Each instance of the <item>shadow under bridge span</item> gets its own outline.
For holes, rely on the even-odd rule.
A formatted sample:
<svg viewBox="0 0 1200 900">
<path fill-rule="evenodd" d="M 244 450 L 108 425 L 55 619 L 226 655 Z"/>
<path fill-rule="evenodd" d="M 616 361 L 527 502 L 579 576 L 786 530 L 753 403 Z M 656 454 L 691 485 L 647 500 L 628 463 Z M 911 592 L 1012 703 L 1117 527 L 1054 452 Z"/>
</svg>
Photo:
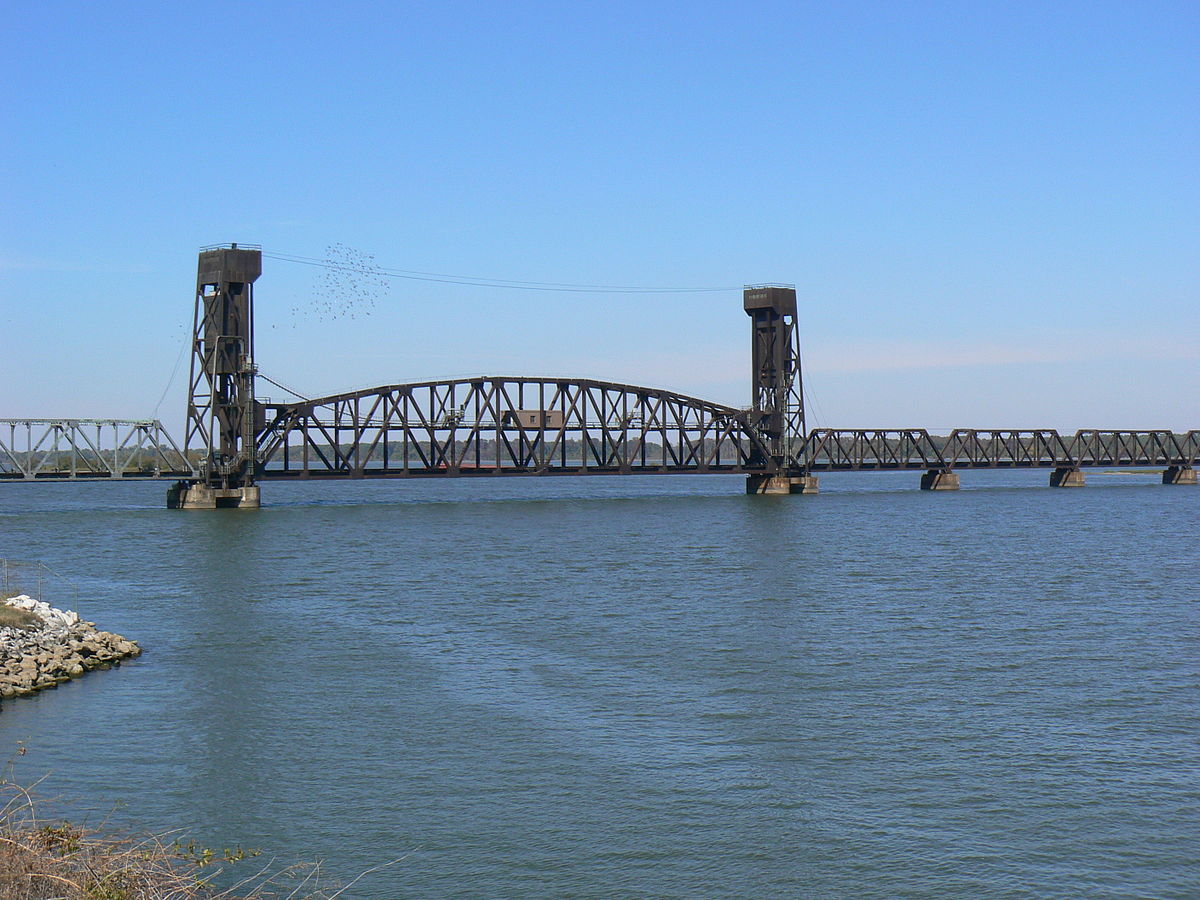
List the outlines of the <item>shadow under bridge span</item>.
<svg viewBox="0 0 1200 900">
<path fill-rule="evenodd" d="M 719 473 L 774 474 L 781 466 L 753 421 L 754 413 L 659 389 L 584 379 L 491 376 L 384 386 L 291 403 L 262 402 L 259 407 L 256 474 L 258 479 L 383 478 L 554 474 Z"/>
</svg>

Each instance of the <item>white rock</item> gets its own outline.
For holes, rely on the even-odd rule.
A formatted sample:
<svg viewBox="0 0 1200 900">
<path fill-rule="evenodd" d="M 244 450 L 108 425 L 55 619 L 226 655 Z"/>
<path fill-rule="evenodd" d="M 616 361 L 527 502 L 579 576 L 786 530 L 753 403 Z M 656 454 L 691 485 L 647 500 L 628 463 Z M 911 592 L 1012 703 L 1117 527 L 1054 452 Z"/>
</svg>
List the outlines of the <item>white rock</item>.
<svg viewBox="0 0 1200 900">
<path fill-rule="evenodd" d="M 57 632 L 67 629 L 75 625 L 79 620 L 78 614 L 73 611 L 66 611 L 55 608 L 49 604 L 32 598 L 23 594 L 6 600 L 7 605 L 25 610 L 34 614 L 43 619 L 50 629 Z"/>
</svg>

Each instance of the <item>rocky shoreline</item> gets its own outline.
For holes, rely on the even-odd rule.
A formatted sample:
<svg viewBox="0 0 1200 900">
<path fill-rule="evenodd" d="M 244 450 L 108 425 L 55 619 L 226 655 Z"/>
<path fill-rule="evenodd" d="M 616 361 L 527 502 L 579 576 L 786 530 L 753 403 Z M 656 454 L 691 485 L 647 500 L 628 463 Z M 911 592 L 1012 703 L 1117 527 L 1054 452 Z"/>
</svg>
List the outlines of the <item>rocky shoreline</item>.
<svg viewBox="0 0 1200 900">
<path fill-rule="evenodd" d="M 94 623 L 81 620 L 75 612 L 60 610 L 25 595 L 7 599 L 4 604 L 29 613 L 29 624 L 0 627 L 0 698 L 8 698 L 58 686 L 89 671 L 119 665 L 121 660 L 139 655 L 141 650 L 137 643 L 119 635 L 97 629 Z"/>
</svg>

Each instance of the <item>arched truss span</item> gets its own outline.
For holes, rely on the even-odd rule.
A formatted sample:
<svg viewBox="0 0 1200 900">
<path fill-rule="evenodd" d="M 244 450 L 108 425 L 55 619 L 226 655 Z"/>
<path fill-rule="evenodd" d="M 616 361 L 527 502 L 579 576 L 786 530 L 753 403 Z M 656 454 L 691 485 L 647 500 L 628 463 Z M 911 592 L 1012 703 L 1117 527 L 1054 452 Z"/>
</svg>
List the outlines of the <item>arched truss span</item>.
<svg viewBox="0 0 1200 900">
<path fill-rule="evenodd" d="M 483 377 L 385 386 L 288 404 L 263 402 L 256 444 L 258 479 L 669 473 L 772 473 L 781 470 L 762 435 L 754 428 L 750 413 L 665 390 L 590 380 L 522 377 Z"/>
</svg>

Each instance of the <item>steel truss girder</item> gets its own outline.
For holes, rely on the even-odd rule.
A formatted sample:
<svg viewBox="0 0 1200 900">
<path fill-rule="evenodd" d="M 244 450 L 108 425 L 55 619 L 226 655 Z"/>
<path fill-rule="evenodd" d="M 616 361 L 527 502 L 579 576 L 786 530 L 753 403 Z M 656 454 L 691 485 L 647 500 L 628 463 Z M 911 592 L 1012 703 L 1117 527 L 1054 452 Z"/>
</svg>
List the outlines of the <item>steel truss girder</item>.
<svg viewBox="0 0 1200 900">
<path fill-rule="evenodd" d="M 871 430 L 863 429 L 814 429 L 808 436 L 802 457 L 808 471 L 918 469 L 948 470 L 970 468 L 1074 468 L 1104 466 L 1194 466 L 1200 462 L 1200 430 L 1180 434 L 1165 430 L 1082 430 L 1067 436 L 1051 429 L 1021 430 L 956 429 L 947 436 L 930 435 L 926 429 Z"/>
<path fill-rule="evenodd" d="M 0 419 L 0 480 L 144 480 L 190 478 L 197 474 L 159 420 L 75 419 Z"/>
<path fill-rule="evenodd" d="M 746 412 L 664 390 L 599 381 L 526 377 L 484 377 L 386 386 L 289 404 L 264 403 L 265 424 L 258 436 L 259 479 L 583 474 L 690 473 L 775 473 L 782 470 L 765 438 L 753 427 Z M 535 416 L 536 425 L 519 420 L 518 411 Z"/>
</svg>

